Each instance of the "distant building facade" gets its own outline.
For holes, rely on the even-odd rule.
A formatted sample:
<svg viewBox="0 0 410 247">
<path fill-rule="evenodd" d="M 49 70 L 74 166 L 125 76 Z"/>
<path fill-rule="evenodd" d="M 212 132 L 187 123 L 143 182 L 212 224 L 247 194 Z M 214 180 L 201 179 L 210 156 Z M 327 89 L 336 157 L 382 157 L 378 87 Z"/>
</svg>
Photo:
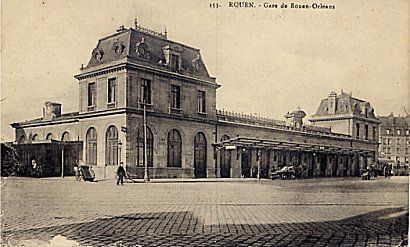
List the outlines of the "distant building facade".
<svg viewBox="0 0 410 247">
<path fill-rule="evenodd" d="M 216 90 L 220 87 L 215 78 L 210 76 L 203 61 L 199 50 L 167 39 L 166 34 L 155 33 L 136 24 L 135 28 L 120 28 L 114 34 L 99 40 L 97 46 L 92 52 L 89 63 L 75 76 L 79 84 L 79 112 L 63 114 L 59 103 L 46 102 L 42 118 L 11 124 L 15 129 L 16 143 L 32 143 L 50 140 L 82 142 L 82 149 L 78 158 L 93 166 L 98 177 L 112 176 L 118 164 L 123 161 L 129 170 L 140 176 L 143 172 L 146 160 L 152 178 L 252 177 L 256 175 L 253 171 L 256 166 L 260 177 L 268 177 L 270 169 L 287 165 L 302 166 L 309 176 L 345 176 L 360 175 L 362 169 L 375 160 L 377 152 L 378 121 L 369 103 L 344 94 L 323 100 L 316 114 L 311 120 L 315 126 L 303 124 L 306 113 L 299 109 L 285 115 L 286 121 L 279 121 L 252 115 L 241 114 L 216 109 Z M 147 130 L 145 139 L 143 124 L 144 106 L 147 118 Z M 144 159 L 144 146 L 147 154 Z"/>
<path fill-rule="evenodd" d="M 392 112 L 389 116 L 380 116 L 379 118 L 381 122 L 380 126 L 379 153 L 379 159 L 387 162 L 393 165 L 393 173 L 397 175 L 408 175 L 409 171 L 410 147 L 410 117 L 409 113 L 404 116 L 394 116 Z"/>
<path fill-rule="evenodd" d="M 341 133 L 352 136 L 356 140 L 375 142 L 378 140 L 378 127 L 380 122 L 374 113 L 374 110 L 369 102 L 352 97 L 352 95 L 342 91 L 340 95 L 332 91 L 328 97 L 328 98 L 322 100 L 316 113 L 309 120 L 316 126 L 326 127 L 337 133 Z"/>
</svg>

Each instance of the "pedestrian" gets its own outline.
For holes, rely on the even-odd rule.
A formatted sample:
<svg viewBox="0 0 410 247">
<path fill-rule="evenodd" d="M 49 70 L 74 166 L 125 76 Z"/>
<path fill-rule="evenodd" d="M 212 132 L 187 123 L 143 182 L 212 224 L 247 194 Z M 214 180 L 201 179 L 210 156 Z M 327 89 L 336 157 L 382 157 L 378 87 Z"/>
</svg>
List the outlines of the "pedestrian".
<svg viewBox="0 0 410 247">
<path fill-rule="evenodd" d="M 125 174 L 125 170 L 122 165 L 121 163 L 120 163 L 117 169 L 117 185 L 120 185 L 120 182 L 122 186 L 123 184 L 123 182 Z"/>
</svg>

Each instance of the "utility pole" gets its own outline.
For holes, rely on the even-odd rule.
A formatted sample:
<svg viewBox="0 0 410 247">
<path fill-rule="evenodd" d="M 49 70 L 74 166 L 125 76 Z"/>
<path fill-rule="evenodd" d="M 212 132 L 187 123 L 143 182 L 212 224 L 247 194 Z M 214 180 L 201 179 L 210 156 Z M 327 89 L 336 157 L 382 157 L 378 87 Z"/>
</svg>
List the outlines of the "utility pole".
<svg viewBox="0 0 410 247">
<path fill-rule="evenodd" d="M 144 101 L 143 106 L 143 118 L 144 136 L 144 181 L 145 183 L 149 182 L 148 166 L 147 151 L 147 128 L 146 109 L 146 103 L 145 94 L 143 100 Z"/>
</svg>

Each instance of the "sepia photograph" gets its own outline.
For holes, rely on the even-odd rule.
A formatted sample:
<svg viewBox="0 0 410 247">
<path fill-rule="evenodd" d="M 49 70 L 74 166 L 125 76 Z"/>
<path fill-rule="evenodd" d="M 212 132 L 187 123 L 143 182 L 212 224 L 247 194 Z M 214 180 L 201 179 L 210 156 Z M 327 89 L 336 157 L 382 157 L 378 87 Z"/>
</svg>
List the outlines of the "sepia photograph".
<svg viewBox="0 0 410 247">
<path fill-rule="evenodd" d="M 1 5 L 1 222 L 0 246 L 67 246 L 72 247 L 113 246 L 408 246 L 409 218 L 409 160 L 410 156 L 409 5 L 408 0 L 244 1 L 214 0 L 120 0 L 72 0 L 2 0 Z"/>
</svg>

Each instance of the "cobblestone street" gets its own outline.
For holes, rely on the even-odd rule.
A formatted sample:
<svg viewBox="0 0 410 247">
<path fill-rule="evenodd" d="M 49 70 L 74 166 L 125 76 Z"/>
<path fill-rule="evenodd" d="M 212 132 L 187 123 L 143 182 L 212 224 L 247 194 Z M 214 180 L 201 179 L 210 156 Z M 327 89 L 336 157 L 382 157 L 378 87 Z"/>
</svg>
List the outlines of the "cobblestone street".
<svg viewBox="0 0 410 247">
<path fill-rule="evenodd" d="M 197 180 L 161 183 L 126 183 L 122 186 L 116 186 L 114 179 L 91 183 L 87 182 L 77 182 L 73 177 L 36 179 L 26 178 L 13 178 L 2 180 L 2 240 L 11 245 L 16 244 L 23 240 L 34 239 L 46 243 L 58 234 L 78 242 L 83 246 L 105 246 L 114 245 L 133 246 L 137 245 L 148 246 L 292 246 L 391 246 L 397 245 L 407 238 L 408 222 L 408 177 L 379 178 L 369 181 L 364 181 L 357 178 L 339 179 L 317 179 L 282 181 L 239 179 L 195 182 Z"/>
</svg>

